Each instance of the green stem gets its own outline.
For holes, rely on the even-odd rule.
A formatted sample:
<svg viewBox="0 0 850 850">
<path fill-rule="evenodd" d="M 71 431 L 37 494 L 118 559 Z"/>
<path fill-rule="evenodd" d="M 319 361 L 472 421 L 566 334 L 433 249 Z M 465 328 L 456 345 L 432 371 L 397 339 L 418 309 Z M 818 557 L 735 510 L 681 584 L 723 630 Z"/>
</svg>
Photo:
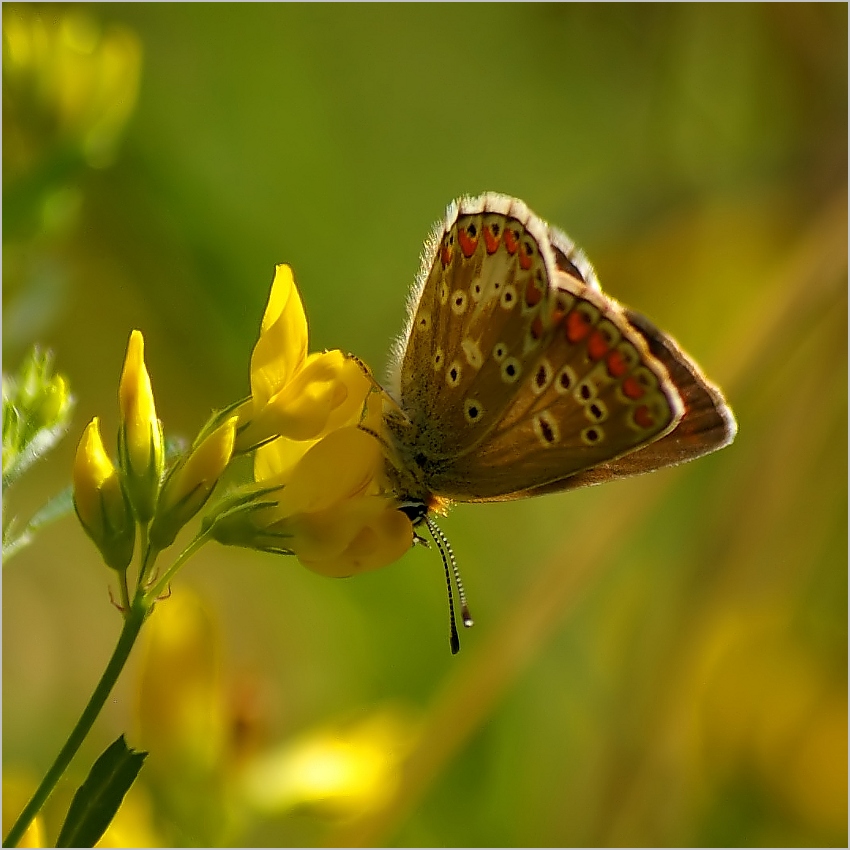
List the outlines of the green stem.
<svg viewBox="0 0 850 850">
<path fill-rule="evenodd" d="M 146 599 L 138 597 L 130 609 L 114 652 L 98 684 L 77 723 L 59 754 L 31 799 L 5 838 L 2 846 L 15 846 L 46 801 L 88 734 L 124 667 L 150 607 Z"/>
<path fill-rule="evenodd" d="M 168 569 L 145 594 L 150 603 L 153 604 L 163 592 L 175 574 L 182 566 L 208 539 L 208 532 L 200 532 L 192 541 L 189 545 L 178 557 Z"/>
<path fill-rule="evenodd" d="M 141 535 L 140 550 L 142 555 L 136 587 L 137 591 L 143 588 L 146 582 L 147 576 L 152 566 L 156 559 L 158 552 L 150 545 L 149 532 L 150 523 L 145 523 L 140 525 L 140 537 Z"/>
</svg>

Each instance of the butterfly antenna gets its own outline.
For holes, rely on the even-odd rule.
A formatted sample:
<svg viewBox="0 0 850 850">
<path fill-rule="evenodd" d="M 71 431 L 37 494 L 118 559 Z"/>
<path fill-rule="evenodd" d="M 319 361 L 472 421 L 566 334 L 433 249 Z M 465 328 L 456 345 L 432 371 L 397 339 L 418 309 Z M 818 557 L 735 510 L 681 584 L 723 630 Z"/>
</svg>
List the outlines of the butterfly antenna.
<svg viewBox="0 0 850 850">
<path fill-rule="evenodd" d="M 450 616 L 450 626 L 451 634 L 450 639 L 452 654 L 458 654 L 460 647 L 459 638 L 456 625 L 453 596 L 451 582 L 451 575 L 453 574 L 457 588 L 460 605 L 461 616 L 465 628 L 470 628 L 474 623 L 468 607 L 466 596 L 455 557 L 449 541 L 441 530 L 430 517 L 425 515 L 424 519 L 430 533 L 440 553 L 444 566 L 447 586 Z"/>
</svg>

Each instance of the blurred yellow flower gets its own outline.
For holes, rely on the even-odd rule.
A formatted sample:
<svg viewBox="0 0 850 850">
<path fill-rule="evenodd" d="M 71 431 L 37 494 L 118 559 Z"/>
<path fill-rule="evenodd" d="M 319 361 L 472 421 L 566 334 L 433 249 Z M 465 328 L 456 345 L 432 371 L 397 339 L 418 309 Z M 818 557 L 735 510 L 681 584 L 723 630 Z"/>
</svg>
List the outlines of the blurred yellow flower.
<svg viewBox="0 0 850 850">
<path fill-rule="evenodd" d="M 87 426 L 78 445 L 73 468 L 74 502 L 77 515 L 84 529 L 99 549 L 107 565 L 113 569 L 122 572 L 126 570 L 132 557 L 135 539 L 135 523 L 117 470 L 106 453 L 100 433 L 98 417 L 94 417 Z"/>
<path fill-rule="evenodd" d="M 144 340 L 140 331 L 133 330 L 130 337 L 119 385 L 120 426 L 119 431 L 119 457 L 129 498 L 139 522 L 147 522 L 153 515 L 164 466 L 164 442 L 161 424 L 157 418 L 150 379 L 144 360 Z"/>
<path fill-rule="evenodd" d="M 214 770 L 221 758 L 226 738 L 220 633 L 216 622 L 197 596 L 182 586 L 178 586 L 166 603 L 157 606 L 156 616 L 151 617 L 141 637 L 139 677 L 135 692 L 137 696 L 136 713 L 140 745 L 151 752 L 145 771 L 171 776 Z"/>
<path fill-rule="evenodd" d="M 215 514 L 207 519 L 206 525 L 214 539 L 226 544 L 296 555 L 303 565 L 323 575 L 342 577 L 386 566 L 401 557 L 414 543 L 411 521 L 400 511 L 385 479 L 382 446 L 373 436 L 352 426 L 336 429 L 314 444 L 301 444 L 286 440 L 278 440 L 258 450 L 255 462 L 256 484 L 237 493 Z"/>
<path fill-rule="evenodd" d="M 6 4 L 3 8 L 3 60 L 4 174 L 8 165 L 14 173 L 28 170 L 48 148 L 76 147 L 90 166 L 103 167 L 111 163 L 124 127 L 135 106 L 139 86 L 142 58 L 141 42 L 128 27 L 114 24 L 104 27 L 88 12 L 80 8 L 60 8 L 30 4 Z"/>
<path fill-rule="evenodd" d="M 308 355 L 308 331 L 303 307 L 290 266 L 281 263 L 276 269 L 258 340 L 251 357 L 251 382 L 252 398 L 239 409 L 240 423 L 236 447 L 237 452 L 245 452 L 278 436 L 299 440 L 316 440 L 343 426 L 357 423 L 371 384 L 356 362 L 338 350 Z"/>
<path fill-rule="evenodd" d="M 385 707 L 358 723 L 345 727 L 328 727 L 314 730 L 257 757 L 246 766 L 240 785 L 245 801 L 258 811 L 270 813 L 306 807 L 326 816 L 343 819 L 359 817 L 379 808 L 392 798 L 399 784 L 401 765 L 416 743 L 419 725 L 408 713 L 394 707 Z"/>
</svg>

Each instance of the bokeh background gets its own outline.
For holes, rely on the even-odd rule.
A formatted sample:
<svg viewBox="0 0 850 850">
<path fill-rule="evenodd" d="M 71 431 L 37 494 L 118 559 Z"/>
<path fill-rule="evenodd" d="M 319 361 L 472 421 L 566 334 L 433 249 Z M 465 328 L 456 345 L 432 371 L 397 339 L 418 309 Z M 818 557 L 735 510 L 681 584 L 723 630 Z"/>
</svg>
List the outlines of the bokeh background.
<svg viewBox="0 0 850 850">
<path fill-rule="evenodd" d="M 191 439 L 212 411 L 248 393 L 248 360 L 276 262 L 292 263 L 306 305 L 313 349 L 352 350 L 382 373 L 427 232 L 453 197 L 492 189 L 517 196 L 584 246 L 607 290 L 673 334 L 725 390 L 741 426 L 734 446 L 687 466 L 584 491 L 509 504 L 457 507 L 443 524 L 459 558 L 477 625 L 450 656 L 442 568 L 435 551 L 414 550 L 392 567 L 351 580 L 326 580 L 289 559 L 208 547 L 186 566 L 153 620 L 93 735 L 44 813 L 44 841 L 52 842 L 71 794 L 98 753 L 121 732 L 151 756 L 105 843 L 132 845 L 845 845 L 847 840 L 847 7 L 843 4 L 530 5 L 143 4 L 60 6 L 3 4 L 3 368 L 14 369 L 34 341 L 51 347 L 79 402 L 70 435 L 6 500 L 6 512 L 26 516 L 68 482 L 75 443 L 90 416 L 100 415 L 108 441 L 115 434 L 117 381 L 130 329 L 142 328 L 160 416 L 169 434 Z M 7 801 L 26 796 L 56 754 L 107 661 L 121 624 L 109 598 L 110 576 L 73 517 L 66 517 L 3 568 L 3 767 Z"/>
</svg>

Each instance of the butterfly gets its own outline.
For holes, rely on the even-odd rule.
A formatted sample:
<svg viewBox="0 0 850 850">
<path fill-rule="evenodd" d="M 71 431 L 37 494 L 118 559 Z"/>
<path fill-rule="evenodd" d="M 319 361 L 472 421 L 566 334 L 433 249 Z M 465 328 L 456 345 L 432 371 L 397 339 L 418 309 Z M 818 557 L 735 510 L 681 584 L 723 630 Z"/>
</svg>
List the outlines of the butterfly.
<svg viewBox="0 0 850 850">
<path fill-rule="evenodd" d="M 465 625 L 472 624 L 449 543 L 429 515 L 455 502 L 503 501 L 558 492 L 643 473 L 696 458 L 732 443 L 738 426 L 724 396 L 676 342 L 647 319 L 603 293 L 590 262 L 565 234 L 543 221 L 518 199 L 492 192 L 452 203 L 426 243 L 419 274 L 409 299 L 407 324 L 394 349 L 382 420 L 387 474 L 406 514 L 417 526 L 425 523 L 440 550 L 449 580 L 449 560 L 455 572 Z M 449 586 L 453 653 L 459 647 Z"/>
</svg>

